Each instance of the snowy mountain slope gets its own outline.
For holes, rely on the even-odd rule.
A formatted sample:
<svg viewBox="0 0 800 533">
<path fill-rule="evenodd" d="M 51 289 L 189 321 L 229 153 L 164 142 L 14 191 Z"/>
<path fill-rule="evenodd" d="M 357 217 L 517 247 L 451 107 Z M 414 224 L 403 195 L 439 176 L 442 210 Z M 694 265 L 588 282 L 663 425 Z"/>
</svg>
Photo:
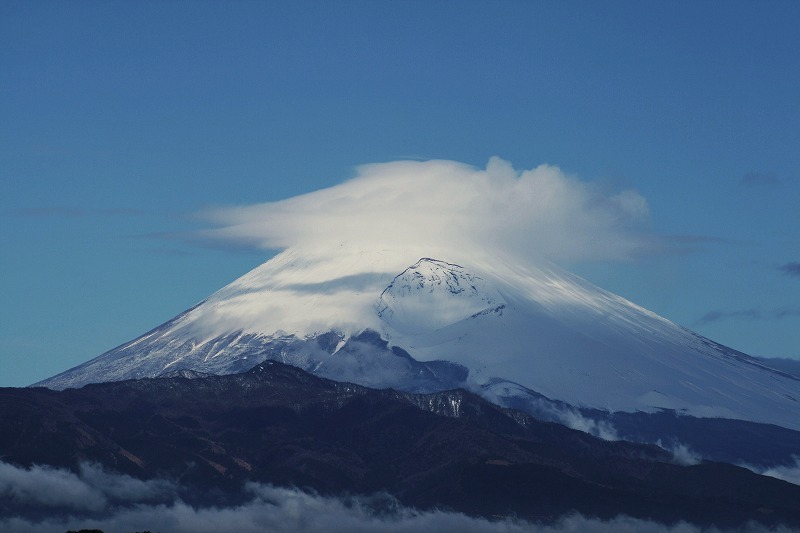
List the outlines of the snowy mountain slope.
<svg viewBox="0 0 800 533">
<path fill-rule="evenodd" d="M 501 403 L 538 394 L 578 407 L 630 412 L 669 409 L 696 416 L 742 419 L 800 429 L 800 379 L 766 367 L 753 358 L 721 346 L 552 265 L 541 266 L 521 265 L 499 256 L 452 250 L 408 249 L 396 250 L 342 245 L 320 250 L 287 250 L 164 325 L 89 362 L 40 383 L 51 388 L 77 387 L 90 382 L 152 376 L 183 369 L 216 373 L 240 372 L 266 359 L 279 360 L 330 378 L 421 392 L 462 385 Z"/>
<path fill-rule="evenodd" d="M 396 331 L 411 335 L 419 335 L 426 332 L 438 330 L 461 320 L 502 307 L 504 303 L 503 299 L 491 285 L 481 278 L 468 272 L 461 266 L 427 258 L 423 258 L 396 277 L 382 293 L 377 306 L 377 313 L 387 326 Z"/>
</svg>

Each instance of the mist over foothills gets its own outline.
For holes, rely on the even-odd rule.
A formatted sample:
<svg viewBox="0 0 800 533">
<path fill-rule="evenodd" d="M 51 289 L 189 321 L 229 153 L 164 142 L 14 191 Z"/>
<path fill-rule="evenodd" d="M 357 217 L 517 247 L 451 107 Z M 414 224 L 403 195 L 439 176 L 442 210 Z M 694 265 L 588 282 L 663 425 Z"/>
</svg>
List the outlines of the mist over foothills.
<svg viewBox="0 0 800 533">
<path fill-rule="evenodd" d="M 669 525 L 622 516 L 609 520 L 590 519 L 577 514 L 564 517 L 550 526 L 513 519 L 491 521 L 448 511 L 421 511 L 405 507 L 387 493 L 362 496 L 328 497 L 312 492 L 257 483 L 247 484 L 248 500 L 236 506 L 189 506 L 174 495 L 180 492 L 173 480 L 153 480 L 143 482 L 123 475 L 111 474 L 94 465 L 83 465 L 78 473 L 45 467 L 33 467 L 27 470 L 0 463 L 0 495 L 12 489 L 20 505 L 29 503 L 49 510 L 53 515 L 43 521 L 20 518 L 0 518 L 2 530 L 23 533 L 93 529 L 108 531 L 168 531 L 178 533 L 195 533 L 233 531 L 259 533 L 266 529 L 277 532 L 373 532 L 406 530 L 483 533 L 510 533 L 521 532 L 556 533 L 577 531 L 667 533 L 716 533 L 724 530 L 713 528 L 702 528 L 685 523 Z M 737 529 L 744 533 L 764 530 L 757 523 Z M 778 527 L 770 531 L 788 533 L 792 529 Z"/>
</svg>

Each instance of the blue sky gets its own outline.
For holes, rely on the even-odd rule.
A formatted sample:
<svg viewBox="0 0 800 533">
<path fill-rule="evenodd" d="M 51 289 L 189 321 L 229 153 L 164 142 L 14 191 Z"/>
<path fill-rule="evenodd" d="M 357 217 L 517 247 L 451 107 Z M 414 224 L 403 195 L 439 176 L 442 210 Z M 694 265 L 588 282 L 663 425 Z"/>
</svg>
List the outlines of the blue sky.
<svg viewBox="0 0 800 533">
<path fill-rule="evenodd" d="M 583 261 L 564 265 L 594 282 L 717 341 L 752 354 L 800 358 L 800 18 L 800 4 L 788 2 L 2 2 L 0 10 L 0 386 L 23 386 L 83 362 L 160 324 L 267 259 L 270 253 L 180 237 L 209 225 L 197 216 L 206 209 L 279 200 L 337 184 L 355 175 L 357 165 L 406 159 L 451 159 L 483 168 L 495 154 L 522 170 L 548 163 L 594 187 L 635 191 L 648 201 L 649 219 L 636 230 L 672 244 L 667 251 L 622 261 Z"/>
</svg>

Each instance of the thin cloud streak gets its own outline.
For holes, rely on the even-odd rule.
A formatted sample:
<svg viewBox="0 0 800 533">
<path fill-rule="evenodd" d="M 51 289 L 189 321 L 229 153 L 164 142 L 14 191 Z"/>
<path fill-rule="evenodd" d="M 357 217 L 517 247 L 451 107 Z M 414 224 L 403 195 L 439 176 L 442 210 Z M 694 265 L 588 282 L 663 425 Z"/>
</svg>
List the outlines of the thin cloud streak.
<svg viewBox="0 0 800 533">
<path fill-rule="evenodd" d="M 533 260 L 544 259 L 557 261 L 590 260 L 621 261 L 667 251 L 670 246 L 667 241 L 647 232 L 649 209 L 645 199 L 634 190 L 611 192 L 566 174 L 556 167 L 545 165 L 529 170 L 517 171 L 506 161 L 493 156 L 484 170 L 454 161 L 400 161 L 360 166 L 355 178 L 335 186 L 276 202 L 212 209 L 202 215 L 218 228 L 196 233 L 196 239 L 271 250 L 299 247 L 334 246 L 341 243 L 408 245 L 436 248 L 457 245 L 462 249 L 502 252 Z"/>
<path fill-rule="evenodd" d="M 741 246 L 751 244 L 743 241 L 712 236 L 700 235 L 666 235 L 661 238 L 668 246 L 667 250 L 672 254 L 677 255 L 686 255 L 696 253 L 702 251 L 711 245 Z"/>
<path fill-rule="evenodd" d="M 253 240 L 244 240 L 210 239 L 196 232 L 186 231 L 180 231 L 178 232 L 153 232 L 130 235 L 126 236 L 129 238 L 154 241 L 162 241 L 184 244 L 196 248 L 201 249 L 234 253 L 247 254 L 256 252 L 261 253 L 262 249 L 257 241 Z M 158 253 L 158 248 L 153 252 Z M 169 251 L 174 247 L 168 247 Z M 185 252 L 186 256 L 191 253 Z"/>
<path fill-rule="evenodd" d="M 708 312 L 695 322 L 695 326 L 699 326 L 711 324 L 722 320 L 733 319 L 740 319 L 757 320 L 762 318 L 761 312 L 755 309 L 747 309 L 743 310 L 738 310 L 728 311 L 714 310 Z"/>
<path fill-rule="evenodd" d="M 800 278 L 800 262 L 789 262 L 779 267 L 780 271 L 789 276 L 796 277 Z"/>
<path fill-rule="evenodd" d="M 695 326 L 702 326 L 711 324 L 719 321 L 732 319 L 743 320 L 778 320 L 800 316 L 800 308 L 780 308 L 765 314 L 757 309 L 749 309 L 725 311 L 721 310 L 715 310 L 707 312 L 694 323 Z"/>
<path fill-rule="evenodd" d="M 93 216 L 140 216 L 146 213 L 142 210 L 126 208 L 94 208 L 90 209 L 71 206 L 50 206 L 48 207 L 20 208 L 8 210 L 6 215 L 18 217 L 45 218 L 81 218 Z"/>
<path fill-rule="evenodd" d="M 755 188 L 773 188 L 778 186 L 781 184 L 781 180 L 771 173 L 757 172 L 749 172 L 742 176 L 743 177 L 739 180 L 739 184 L 746 187 Z"/>
</svg>

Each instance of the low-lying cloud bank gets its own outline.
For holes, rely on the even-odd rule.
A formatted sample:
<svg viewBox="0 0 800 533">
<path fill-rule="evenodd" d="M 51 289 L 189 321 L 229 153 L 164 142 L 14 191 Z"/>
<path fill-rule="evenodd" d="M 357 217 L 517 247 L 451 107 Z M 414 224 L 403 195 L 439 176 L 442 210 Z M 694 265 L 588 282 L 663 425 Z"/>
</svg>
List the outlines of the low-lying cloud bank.
<svg viewBox="0 0 800 533">
<path fill-rule="evenodd" d="M 438 247 L 457 243 L 463 249 L 497 250 L 518 255 L 521 259 L 576 260 L 620 260 L 655 251 L 664 245 L 646 231 L 649 210 L 646 200 L 634 190 L 612 191 L 565 174 L 557 167 L 545 165 L 529 170 L 516 171 L 509 162 L 493 156 L 484 170 L 454 161 L 400 161 L 360 166 L 356 177 L 341 184 L 276 202 L 211 210 L 203 215 L 218 228 L 199 233 L 201 238 L 227 244 L 245 245 L 272 250 L 294 247 L 316 247 L 349 243 L 406 245 Z"/>
<path fill-rule="evenodd" d="M 390 495 L 327 497 L 293 488 L 282 488 L 256 483 L 246 484 L 244 503 L 225 506 L 191 506 L 177 496 L 179 487 L 174 482 L 162 480 L 142 481 L 123 475 L 109 473 L 94 465 L 83 465 L 78 473 L 42 466 L 26 469 L 0 462 L 0 530 L 15 533 L 63 532 L 72 529 L 101 529 L 107 532 L 149 530 L 154 532 L 189 533 L 236 531 L 241 533 L 280 532 L 375 532 L 418 531 L 503 533 L 508 532 L 645 532 L 695 533 L 702 530 L 685 522 L 669 526 L 623 516 L 606 522 L 572 514 L 553 524 L 543 525 L 511 519 L 492 521 L 447 511 L 420 511 L 405 507 Z M 740 531 L 760 531 L 759 526 L 753 525 Z M 40 515 L 32 519 L 30 512 L 34 507 Z M 27 517 L 19 510 L 25 508 L 28 513 Z"/>
<path fill-rule="evenodd" d="M 35 465 L 28 469 L 0 462 L 0 500 L 18 504 L 44 508 L 61 508 L 84 512 L 95 512 L 104 510 L 115 502 L 130 503 L 141 503 L 167 501 L 176 490 L 175 484 L 164 480 L 142 481 L 126 475 L 108 473 L 98 466 L 91 464 L 82 464 L 77 474 L 64 469 Z"/>
</svg>

